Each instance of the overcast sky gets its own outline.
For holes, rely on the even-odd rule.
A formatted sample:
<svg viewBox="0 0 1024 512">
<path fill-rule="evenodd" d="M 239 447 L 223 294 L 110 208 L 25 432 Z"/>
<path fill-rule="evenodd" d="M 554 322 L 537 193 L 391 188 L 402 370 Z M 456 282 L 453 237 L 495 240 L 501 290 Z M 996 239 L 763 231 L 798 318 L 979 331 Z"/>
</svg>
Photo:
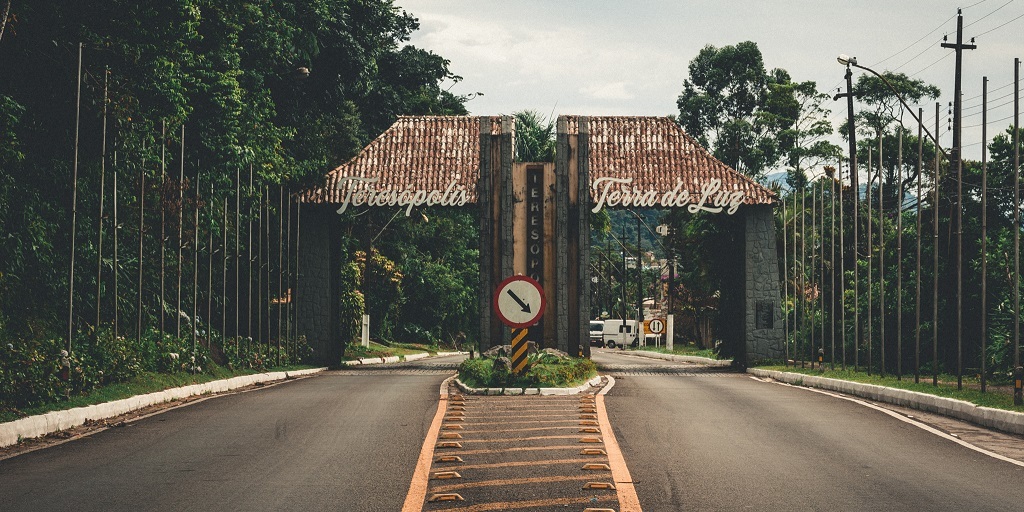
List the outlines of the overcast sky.
<svg viewBox="0 0 1024 512">
<path fill-rule="evenodd" d="M 879 71 L 896 70 L 938 86 L 942 92 L 941 132 L 946 132 L 946 104 L 953 98 L 954 51 L 938 47 L 944 34 L 955 40 L 957 7 L 964 7 L 965 42 L 976 36 L 978 49 L 964 52 L 964 151 L 967 158 L 981 159 L 981 77 L 989 76 L 989 106 L 1007 104 L 989 111 L 989 137 L 1012 124 L 1012 105 L 1013 59 L 1024 55 L 1024 0 L 966 0 L 961 3 L 945 0 L 809 0 L 561 1 L 539 0 L 396 0 L 396 4 L 420 20 L 421 29 L 413 34 L 411 43 L 450 59 L 452 72 L 465 79 L 450 89 L 457 94 L 484 93 L 467 104 L 471 112 L 478 115 L 507 114 L 530 108 L 544 114 L 619 115 L 666 115 L 679 113 L 675 103 L 687 74 L 687 66 L 704 45 L 726 46 L 749 40 L 759 44 L 767 68 L 785 68 L 796 81 L 814 80 L 820 90 L 832 93 L 841 85 L 845 69 L 835 61 L 840 52 L 857 57 L 860 63 Z M 845 121 L 845 102 L 835 102 L 832 118 L 838 122 Z M 927 126 L 934 126 L 934 103 L 924 107 Z M 951 138 L 947 132 L 942 141 L 947 146 Z"/>
</svg>

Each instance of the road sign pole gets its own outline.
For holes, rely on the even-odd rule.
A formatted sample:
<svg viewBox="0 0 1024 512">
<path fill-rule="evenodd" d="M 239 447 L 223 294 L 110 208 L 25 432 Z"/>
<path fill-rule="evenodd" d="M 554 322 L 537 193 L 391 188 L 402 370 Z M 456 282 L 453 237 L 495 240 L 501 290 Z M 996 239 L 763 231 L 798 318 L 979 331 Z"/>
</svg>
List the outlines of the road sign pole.
<svg viewBox="0 0 1024 512">
<path fill-rule="evenodd" d="M 528 351 L 528 342 L 525 338 L 529 331 L 528 327 L 517 330 L 512 328 L 511 359 L 513 373 L 518 375 L 522 373 L 526 366 Z"/>
</svg>

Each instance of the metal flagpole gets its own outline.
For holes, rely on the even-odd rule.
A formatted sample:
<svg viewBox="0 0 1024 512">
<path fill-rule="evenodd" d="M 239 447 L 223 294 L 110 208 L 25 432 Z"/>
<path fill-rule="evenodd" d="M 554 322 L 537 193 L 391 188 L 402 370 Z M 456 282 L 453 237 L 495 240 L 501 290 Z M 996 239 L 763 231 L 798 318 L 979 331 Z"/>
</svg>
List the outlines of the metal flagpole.
<svg viewBox="0 0 1024 512">
<path fill-rule="evenodd" d="M 916 248 L 917 252 L 916 265 L 916 289 L 915 312 L 915 347 L 914 372 L 915 384 L 920 382 L 921 320 L 921 284 L 922 260 L 921 262 L 922 232 L 921 205 L 923 198 L 922 193 L 923 153 L 923 108 L 919 107 L 918 124 L 918 154 L 916 183 L 917 187 L 916 200 L 916 215 L 917 233 Z"/>
<path fill-rule="evenodd" d="M 872 291 L 871 287 L 872 279 L 872 254 L 873 250 L 872 229 L 872 208 L 871 203 L 872 195 L 870 190 L 872 182 L 871 172 L 873 161 L 872 148 L 868 147 L 869 155 L 867 167 L 867 187 L 865 193 L 867 205 L 867 289 L 867 313 L 868 317 L 867 322 L 866 340 L 867 348 L 867 372 L 870 376 L 873 364 L 872 349 L 872 319 L 873 315 L 872 304 Z"/>
<path fill-rule="evenodd" d="M 839 227 L 840 241 L 839 245 L 840 251 L 840 328 L 842 348 L 842 364 L 841 368 L 845 371 L 847 367 L 846 320 L 845 295 L 846 286 L 845 269 L 845 238 L 844 207 L 843 194 L 844 184 L 842 176 L 842 162 L 840 157 L 838 162 L 839 178 Z"/>
<path fill-rule="evenodd" d="M 68 315 L 68 331 L 66 343 L 66 350 L 70 356 L 72 349 L 72 343 L 74 319 L 74 279 L 77 224 L 77 206 L 79 147 L 81 101 L 82 63 L 83 43 L 79 42 L 78 51 L 77 82 L 76 97 L 76 110 L 74 136 L 72 189 L 72 205 L 69 274 Z"/>
<path fill-rule="evenodd" d="M 878 229 L 879 255 L 879 271 L 878 275 L 880 291 L 878 301 L 879 312 L 878 316 L 879 320 L 880 368 L 880 375 L 884 377 L 886 373 L 885 357 L 886 353 L 885 336 L 886 311 L 885 294 L 885 268 L 884 264 L 886 243 L 885 238 L 884 203 L 884 197 L 883 193 L 884 185 L 883 138 L 883 133 L 880 131 L 878 145 L 879 154 L 877 175 L 879 183 L 878 190 L 878 207 L 879 225 Z"/>
<path fill-rule="evenodd" d="M 933 387 L 938 385 L 938 309 L 938 290 L 939 268 L 938 264 L 939 242 L 939 190 L 940 186 L 939 167 L 939 148 L 937 143 L 936 148 L 934 174 L 933 225 L 933 290 L 932 367 Z M 940 104 L 936 101 L 935 118 L 935 129 L 936 137 L 939 137 Z"/>
<path fill-rule="evenodd" d="M 104 89 L 102 115 L 102 139 L 100 177 L 99 204 L 97 227 L 97 262 L 96 285 L 96 308 L 95 335 L 98 336 L 101 321 L 102 299 L 102 269 L 103 247 L 103 227 L 105 191 L 105 176 L 107 157 L 108 87 L 109 69 L 104 70 Z"/>
<path fill-rule="evenodd" d="M 896 235 L 897 239 L 897 309 L 897 326 L 896 330 L 897 340 L 897 379 L 902 380 L 902 363 L 903 359 L 902 330 L 903 318 L 902 283 L 903 261 L 903 220 L 904 188 L 902 179 L 903 171 L 903 127 L 902 122 L 898 127 L 898 155 L 896 167 L 896 178 L 895 183 L 897 187 L 896 193 L 897 205 L 896 209 L 897 219 Z"/>
<path fill-rule="evenodd" d="M 184 198 L 183 199 L 184 187 L 184 176 L 185 128 L 184 123 L 181 127 L 180 154 L 180 168 L 178 184 L 179 197 L 178 206 L 178 228 L 177 251 L 177 297 L 175 309 L 176 326 L 175 337 L 180 339 L 181 335 L 181 285 L 183 258 L 182 254 L 183 248 L 182 234 L 183 222 Z"/>
<path fill-rule="evenodd" d="M 983 77 L 982 111 L 982 218 L 981 253 L 981 330 L 980 335 L 981 349 L 980 354 L 981 378 L 981 392 L 986 392 L 987 383 L 986 370 L 987 307 L 987 185 L 987 85 L 988 81 L 987 77 Z"/>
<path fill-rule="evenodd" d="M 787 305 L 786 309 L 788 310 L 788 279 L 789 275 L 788 268 L 788 249 L 787 245 L 788 233 L 788 224 L 786 218 L 786 203 L 783 199 L 781 202 L 782 208 L 782 218 L 783 234 L 782 238 L 783 244 L 783 254 L 784 262 L 783 267 L 784 273 L 783 288 L 783 292 L 782 296 Z M 785 356 L 784 363 L 788 368 L 789 362 L 789 314 L 787 310 L 784 319 L 784 334 Z"/>
</svg>

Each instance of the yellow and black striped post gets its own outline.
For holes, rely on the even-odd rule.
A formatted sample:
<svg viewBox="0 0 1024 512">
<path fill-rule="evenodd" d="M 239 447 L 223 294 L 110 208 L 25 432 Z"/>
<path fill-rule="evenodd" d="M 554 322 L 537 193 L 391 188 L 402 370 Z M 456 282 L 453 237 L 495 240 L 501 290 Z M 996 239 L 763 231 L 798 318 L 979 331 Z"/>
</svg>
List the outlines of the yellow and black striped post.
<svg viewBox="0 0 1024 512">
<path fill-rule="evenodd" d="M 512 369 L 515 374 L 521 374 L 526 366 L 528 350 L 528 343 L 525 338 L 529 331 L 528 327 L 517 330 L 512 328 L 511 355 Z"/>
</svg>

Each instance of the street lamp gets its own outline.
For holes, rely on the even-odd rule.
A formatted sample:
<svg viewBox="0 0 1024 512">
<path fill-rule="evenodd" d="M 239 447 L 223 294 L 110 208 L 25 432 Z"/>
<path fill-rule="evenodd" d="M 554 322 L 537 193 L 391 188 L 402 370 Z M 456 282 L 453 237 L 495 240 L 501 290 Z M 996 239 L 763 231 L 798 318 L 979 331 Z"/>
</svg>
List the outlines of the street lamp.
<svg viewBox="0 0 1024 512">
<path fill-rule="evenodd" d="M 882 75 L 872 69 L 858 64 L 856 57 L 851 57 L 841 53 L 836 60 L 842 65 L 847 66 L 847 93 L 834 95 L 834 100 L 844 96 L 848 97 L 848 106 L 850 117 L 851 148 L 854 148 L 853 137 L 852 105 L 851 86 L 851 80 L 852 74 L 849 68 L 852 66 L 867 71 L 879 78 L 893 93 L 910 115 L 923 127 L 923 122 L 913 111 L 896 88 Z M 936 138 L 927 128 L 923 128 L 924 133 L 932 140 L 938 150 L 942 153 L 943 157 L 948 159 Z"/>
</svg>

